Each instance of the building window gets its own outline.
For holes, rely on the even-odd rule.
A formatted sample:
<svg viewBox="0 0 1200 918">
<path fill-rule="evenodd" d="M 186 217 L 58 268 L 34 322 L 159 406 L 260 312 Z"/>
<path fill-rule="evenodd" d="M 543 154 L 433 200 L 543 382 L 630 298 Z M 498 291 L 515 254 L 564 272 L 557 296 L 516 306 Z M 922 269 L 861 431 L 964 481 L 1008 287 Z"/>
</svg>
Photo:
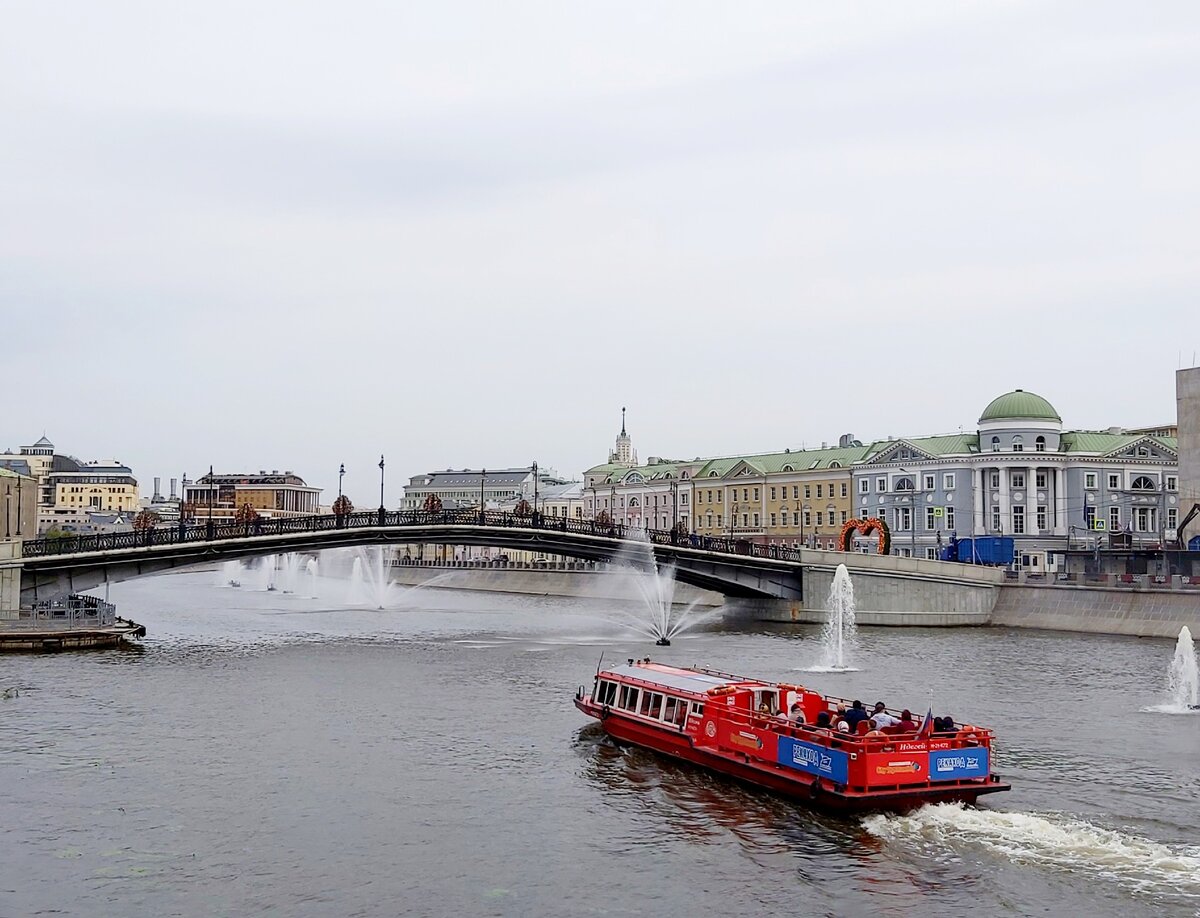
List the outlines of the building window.
<svg viewBox="0 0 1200 918">
<path fill-rule="evenodd" d="M 1023 452 L 1023 438 L 1019 435 L 1015 435 L 1012 440 L 1012 452 Z"/>
<path fill-rule="evenodd" d="M 793 526 L 800 526 L 800 513 L 797 511 L 793 513 Z"/>
<path fill-rule="evenodd" d="M 806 484 L 804 487 L 804 497 L 806 500 L 811 498 L 811 486 Z"/>
<path fill-rule="evenodd" d="M 924 476 L 924 490 L 929 491 L 933 491 L 935 488 L 935 476 L 932 474 L 928 474 Z"/>
<path fill-rule="evenodd" d="M 859 490 L 860 494 L 865 494 L 869 493 L 869 480 L 865 478 L 859 479 Z"/>
<path fill-rule="evenodd" d="M 1044 436 L 1039 435 L 1035 441 L 1035 452 L 1045 452 L 1046 441 Z"/>
<path fill-rule="evenodd" d="M 1086 472 L 1084 476 L 1084 487 L 1087 489 L 1095 489 L 1097 486 L 1097 473 L 1093 472 Z"/>
<path fill-rule="evenodd" d="M 1108 474 L 1108 490 L 1118 490 L 1120 486 L 1119 474 Z"/>
<path fill-rule="evenodd" d="M 760 499 L 760 489 L 756 487 L 754 490 L 754 500 L 757 501 Z"/>
<path fill-rule="evenodd" d="M 878 493 L 882 493 L 886 492 L 887 488 L 887 479 L 882 477 L 876 479 L 876 489 Z"/>
<path fill-rule="evenodd" d="M 1176 491 L 1178 486 L 1177 480 L 1177 476 L 1166 476 L 1166 489 L 1169 491 Z"/>
<path fill-rule="evenodd" d="M 842 526 L 848 522 L 848 511 L 844 510 L 840 511 L 841 522 Z"/>
<path fill-rule="evenodd" d="M 804 521 L 804 526 L 807 527 L 811 526 L 811 513 L 809 510 L 805 510 L 803 515 Z"/>
<path fill-rule="evenodd" d="M 770 513 L 770 526 L 773 528 L 777 526 L 777 513 Z"/>
<path fill-rule="evenodd" d="M 936 547 L 927 547 L 925 550 L 925 556 L 927 560 L 938 560 L 938 551 Z"/>
<path fill-rule="evenodd" d="M 799 485 L 792 485 L 792 496 L 794 500 L 799 498 Z"/>
<path fill-rule="evenodd" d="M 1025 488 L 1025 473 L 1015 472 L 1012 475 L 1012 488 Z"/>
<path fill-rule="evenodd" d="M 994 532 L 1002 532 L 1002 522 L 1000 509 L 998 506 L 992 508 L 992 528 Z"/>
<path fill-rule="evenodd" d="M 926 507 L 925 520 L 925 529 L 928 531 L 932 531 L 937 528 L 937 524 L 934 507 L 930 506 Z"/>
<path fill-rule="evenodd" d="M 943 475 L 943 489 L 948 491 L 955 489 L 955 475 L 952 473 L 947 473 Z"/>
<path fill-rule="evenodd" d="M 748 518 L 748 514 L 743 513 L 742 518 L 742 528 L 748 528 L 749 526 Z"/>
<path fill-rule="evenodd" d="M 716 524 L 717 528 L 721 528 L 723 525 L 723 514 L 717 514 L 716 520 Z"/>
<path fill-rule="evenodd" d="M 776 500 L 776 489 L 774 486 L 770 488 L 770 500 Z"/>
<path fill-rule="evenodd" d="M 1172 530 L 1177 528 L 1177 508 L 1168 508 L 1166 514 L 1167 528 Z"/>
<path fill-rule="evenodd" d="M 884 507 L 878 507 L 876 513 L 876 517 L 882 520 L 886 519 L 886 511 Z"/>
<path fill-rule="evenodd" d="M 1000 449 L 1000 440 L 998 436 L 993 436 L 991 439 L 991 447 L 992 451 L 998 452 Z"/>
<path fill-rule="evenodd" d="M 992 472 L 990 478 L 990 485 L 992 489 L 998 489 L 1000 485 L 1000 476 L 999 472 Z"/>
<path fill-rule="evenodd" d="M 1022 506 L 1014 506 L 1012 509 L 1012 531 L 1014 535 L 1020 535 L 1025 533 L 1025 508 Z"/>
<path fill-rule="evenodd" d="M 1086 529 L 1095 529 L 1096 523 L 1096 507 L 1089 505 L 1085 507 L 1084 513 L 1085 525 Z"/>
<path fill-rule="evenodd" d="M 1048 520 L 1047 507 L 1044 505 L 1038 505 L 1036 512 L 1036 521 L 1037 531 L 1040 532 L 1045 531 L 1048 527 Z"/>
<path fill-rule="evenodd" d="M 1120 508 L 1115 506 L 1109 508 L 1109 531 L 1117 531 L 1121 528 L 1120 512 Z"/>
<path fill-rule="evenodd" d="M 1155 490 L 1155 484 L 1152 478 L 1143 475 L 1135 478 L 1132 483 L 1131 490 L 1147 491 L 1151 491 Z"/>
<path fill-rule="evenodd" d="M 946 506 L 944 511 L 946 528 L 951 531 L 955 531 L 955 508 L 952 506 Z"/>
<path fill-rule="evenodd" d="M 1035 473 L 1035 487 L 1040 488 L 1045 488 L 1047 483 L 1047 478 L 1045 472 L 1040 471 Z"/>
</svg>

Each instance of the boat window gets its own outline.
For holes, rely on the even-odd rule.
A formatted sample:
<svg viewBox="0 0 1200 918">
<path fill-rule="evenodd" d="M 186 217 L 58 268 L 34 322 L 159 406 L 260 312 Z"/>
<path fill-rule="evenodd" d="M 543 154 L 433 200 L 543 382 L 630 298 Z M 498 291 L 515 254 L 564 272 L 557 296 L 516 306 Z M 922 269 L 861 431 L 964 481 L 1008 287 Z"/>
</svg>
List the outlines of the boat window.
<svg viewBox="0 0 1200 918">
<path fill-rule="evenodd" d="M 674 722 L 675 720 L 678 701 L 675 697 L 667 696 L 665 702 L 662 719 L 669 722 Z"/>
<path fill-rule="evenodd" d="M 635 687 L 623 685 L 620 691 L 620 698 L 618 703 L 618 707 L 631 711 L 636 710 L 639 690 Z"/>
<path fill-rule="evenodd" d="M 704 708 L 703 702 L 692 701 L 691 704 L 691 714 L 698 716 L 702 716 Z"/>
<path fill-rule="evenodd" d="M 616 683 L 601 679 L 596 698 L 596 702 L 603 705 L 612 705 L 615 699 L 617 686 Z"/>
<path fill-rule="evenodd" d="M 654 718 L 658 718 L 660 713 L 663 695 L 652 692 L 644 692 L 643 694 L 640 712 L 642 715 Z"/>
</svg>

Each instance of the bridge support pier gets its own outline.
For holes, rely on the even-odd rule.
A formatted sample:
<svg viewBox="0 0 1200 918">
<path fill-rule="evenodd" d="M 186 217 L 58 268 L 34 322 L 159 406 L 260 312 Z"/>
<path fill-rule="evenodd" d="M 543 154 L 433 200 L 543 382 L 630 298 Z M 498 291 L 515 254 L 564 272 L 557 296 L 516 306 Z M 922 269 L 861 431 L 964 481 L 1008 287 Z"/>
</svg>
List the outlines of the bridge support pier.
<svg viewBox="0 0 1200 918">
<path fill-rule="evenodd" d="M 15 619 L 19 617 L 21 590 L 21 569 L 17 566 L 0 569 L 0 620 Z M 22 558 L 22 541 L 18 539 L 0 541 L 0 562 Z"/>
</svg>

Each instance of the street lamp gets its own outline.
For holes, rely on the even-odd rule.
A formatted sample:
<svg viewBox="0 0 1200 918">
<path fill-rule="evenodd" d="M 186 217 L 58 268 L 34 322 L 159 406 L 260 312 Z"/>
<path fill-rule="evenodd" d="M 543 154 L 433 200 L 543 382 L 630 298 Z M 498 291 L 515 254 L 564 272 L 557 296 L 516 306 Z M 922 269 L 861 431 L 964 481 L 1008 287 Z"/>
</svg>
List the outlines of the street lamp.
<svg viewBox="0 0 1200 918">
<path fill-rule="evenodd" d="M 11 527 L 10 523 L 11 517 L 11 485 L 6 484 L 5 503 L 5 539 L 11 539 Z"/>
<path fill-rule="evenodd" d="M 380 495 L 379 518 L 379 526 L 384 525 L 385 504 L 384 491 L 385 461 L 382 453 L 378 465 L 380 472 Z"/>
<path fill-rule="evenodd" d="M 484 490 L 485 486 L 486 468 L 481 469 L 480 492 L 480 525 L 484 525 L 484 510 L 485 506 L 484 501 Z"/>
<path fill-rule="evenodd" d="M 343 462 L 339 468 L 339 475 L 338 498 L 340 499 L 343 495 L 343 480 L 345 472 L 345 467 Z"/>
<path fill-rule="evenodd" d="M 533 523 L 535 527 L 538 525 L 539 480 L 538 465 L 535 459 L 532 464 L 532 468 L 534 483 Z"/>
</svg>

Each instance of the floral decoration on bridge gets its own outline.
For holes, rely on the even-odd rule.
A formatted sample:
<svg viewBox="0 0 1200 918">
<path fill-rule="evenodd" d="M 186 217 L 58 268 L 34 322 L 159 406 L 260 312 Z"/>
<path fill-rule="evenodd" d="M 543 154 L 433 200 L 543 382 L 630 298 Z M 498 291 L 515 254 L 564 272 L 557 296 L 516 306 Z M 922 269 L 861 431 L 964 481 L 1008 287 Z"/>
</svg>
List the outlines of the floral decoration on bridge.
<svg viewBox="0 0 1200 918">
<path fill-rule="evenodd" d="M 838 549 L 844 552 L 852 550 L 853 539 L 856 532 L 868 536 L 874 532 L 878 533 L 877 549 L 880 555 L 890 554 L 891 540 L 890 530 L 885 521 L 878 517 L 870 517 L 865 519 L 854 518 L 847 521 L 843 526 L 840 533 Z"/>
</svg>

